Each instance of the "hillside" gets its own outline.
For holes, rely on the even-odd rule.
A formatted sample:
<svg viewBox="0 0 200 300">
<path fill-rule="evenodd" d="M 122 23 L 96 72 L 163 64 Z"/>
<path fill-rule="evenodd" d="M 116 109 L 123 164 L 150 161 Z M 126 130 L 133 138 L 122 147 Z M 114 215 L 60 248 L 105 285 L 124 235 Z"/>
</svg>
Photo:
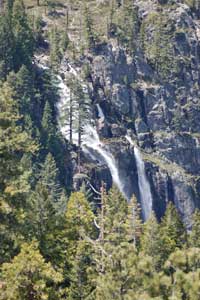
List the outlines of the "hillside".
<svg viewBox="0 0 200 300">
<path fill-rule="evenodd" d="M 200 0 L 39 0 L 0 0 L 0 231 L 0 300 L 151 300 L 198 300 L 200 291 L 199 277 L 200 271 L 200 54 Z"/>
</svg>

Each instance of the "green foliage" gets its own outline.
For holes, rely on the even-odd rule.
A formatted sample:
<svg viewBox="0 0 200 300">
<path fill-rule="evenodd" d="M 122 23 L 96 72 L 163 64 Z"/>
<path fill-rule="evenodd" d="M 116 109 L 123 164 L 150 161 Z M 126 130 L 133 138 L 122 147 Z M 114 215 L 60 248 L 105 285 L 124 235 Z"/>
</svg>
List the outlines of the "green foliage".
<svg viewBox="0 0 200 300">
<path fill-rule="evenodd" d="M 24 168 L 20 161 L 21 157 L 25 154 L 31 154 L 36 150 L 36 146 L 18 124 L 20 117 L 16 103 L 13 98 L 14 93 L 7 83 L 5 83 L 0 85 L 0 175 L 0 207 L 1 229 L 1 233 L 0 237 L 1 241 L 0 246 L 1 259 L 4 260 L 10 257 L 10 256 L 16 248 L 21 238 L 24 220 L 24 211 L 26 207 L 26 196 L 30 190 L 29 179 L 31 172 L 31 170 Z"/>
<path fill-rule="evenodd" d="M 44 108 L 42 120 L 42 126 L 43 130 L 44 138 L 47 144 L 50 144 L 51 140 L 55 134 L 55 125 L 53 113 L 52 109 L 49 102 L 47 101 Z"/>
<path fill-rule="evenodd" d="M 160 255 L 159 251 L 160 241 L 160 230 L 159 225 L 154 214 L 152 212 L 152 214 L 143 227 L 143 232 L 141 240 L 141 251 L 146 255 L 153 258 L 153 265 L 155 268 L 155 269 L 159 267 Z"/>
<path fill-rule="evenodd" d="M 11 23 L 10 19 L 8 15 L 4 14 L 5 15 L 1 15 L 0 20 L 0 78 L 5 79 L 5 78 L 8 73 L 8 72 L 12 70 L 14 66 L 14 38 L 12 30 Z"/>
<path fill-rule="evenodd" d="M 107 195 L 102 191 L 102 206 L 99 215 L 100 236 L 94 245 L 95 254 L 94 255 L 96 263 L 96 271 L 98 275 L 96 281 L 96 294 L 95 299 L 129 299 L 134 294 L 133 287 L 135 269 L 134 269 L 137 259 L 135 242 L 138 232 L 137 228 L 140 227 L 139 216 L 137 213 L 137 205 L 133 200 L 128 207 L 127 202 L 116 188 L 113 188 Z M 133 214 L 135 215 L 135 219 L 133 221 Z"/>
<path fill-rule="evenodd" d="M 162 247 L 161 251 L 162 255 L 162 259 L 165 261 L 172 252 L 177 248 L 181 248 L 186 240 L 186 232 L 180 216 L 177 211 L 175 206 L 171 203 L 169 203 L 167 207 L 165 215 L 162 220 L 160 225 L 161 241 Z"/>
<path fill-rule="evenodd" d="M 16 256 L 14 258 L 10 263 L 6 263 L 2 265 L 2 270 L 1 277 L 2 285 L 0 298 L 1 300 L 32 299 L 42 300 L 43 299 L 58 299 L 56 292 L 56 284 L 62 280 L 62 275 L 56 272 L 53 268 L 50 263 L 46 263 L 44 259 L 39 252 L 37 243 L 33 242 L 29 244 L 23 244 L 21 248 L 21 252 Z"/>
<path fill-rule="evenodd" d="M 12 11 L 12 28 L 15 41 L 14 66 L 16 71 L 17 70 L 18 70 L 22 63 L 26 65 L 30 65 L 32 60 L 35 43 L 33 33 L 29 25 L 28 20 L 26 13 L 24 4 L 22 0 L 15 0 Z"/>
<path fill-rule="evenodd" d="M 64 107 L 63 110 L 62 116 L 62 120 L 65 125 L 69 125 L 69 134 L 71 143 L 73 143 L 73 134 L 75 133 L 78 138 L 78 144 L 80 148 L 82 142 L 82 138 L 83 128 L 86 123 L 86 121 L 91 115 L 91 100 L 88 91 L 88 87 L 75 78 L 70 78 L 72 79 L 68 80 L 67 85 L 70 89 L 70 102 L 67 108 Z"/>
<path fill-rule="evenodd" d="M 174 59 L 174 54 L 171 40 L 173 36 L 172 33 L 174 29 L 170 23 L 169 23 L 164 11 L 162 12 L 153 12 L 147 16 L 144 20 L 141 26 L 140 31 L 140 35 L 141 45 L 144 51 L 145 55 L 149 62 L 162 77 L 165 81 L 171 75 L 172 71 L 176 71 L 176 62 Z"/>
<path fill-rule="evenodd" d="M 38 175 L 39 175 L 39 181 L 48 191 L 49 196 L 53 197 L 52 198 L 52 203 L 53 201 L 55 202 L 57 201 L 61 194 L 61 188 L 59 184 L 58 176 L 59 174 L 58 169 L 56 165 L 55 159 L 53 157 L 51 153 L 49 153 L 46 157 L 44 164 L 41 165 L 40 168 L 41 169 Z"/>
<path fill-rule="evenodd" d="M 116 34 L 121 44 L 128 48 L 128 50 L 133 54 L 136 49 L 136 41 L 138 29 L 138 21 L 137 10 L 135 6 L 134 5 L 133 1 L 126 0 L 122 6 L 121 11 L 119 11 L 117 19 L 117 32 Z"/>
<path fill-rule="evenodd" d="M 74 252 L 76 247 L 76 243 L 79 239 L 83 233 L 84 233 L 90 236 L 94 234 L 95 234 L 94 225 L 94 215 L 90 208 L 89 204 L 83 193 L 79 192 L 76 192 L 71 195 L 67 204 L 66 220 L 67 224 L 67 228 L 66 232 L 68 239 L 75 242 L 75 245 L 72 245 L 72 250 L 71 248 L 72 253 Z"/>
<path fill-rule="evenodd" d="M 52 67 L 53 67 L 56 71 L 60 63 L 64 53 L 67 48 L 69 43 L 69 39 L 67 34 L 64 30 L 62 31 L 57 29 L 59 28 L 55 27 L 54 27 L 50 35 L 50 46 L 51 44 L 50 51 L 50 59 Z"/>
<path fill-rule="evenodd" d="M 134 196 L 128 204 L 116 187 L 107 192 L 102 187 L 94 213 L 89 205 L 86 192 L 73 192 L 67 203 L 66 188 L 70 189 L 69 179 L 72 171 L 71 160 L 68 149 L 69 144 L 64 142 L 59 133 L 56 117 L 56 105 L 58 98 L 57 80 L 46 70 L 39 70 L 36 65 L 32 64 L 35 45 L 39 46 L 43 36 L 42 20 L 40 16 L 30 23 L 27 13 L 33 8 L 26 10 L 21 0 L 9 0 L 6 4 L 6 8 L 0 19 L 0 78 L 6 82 L 0 84 L 0 240 L 0 300 L 42 300 L 46 299 L 53 300 L 105 300 L 115 299 L 124 300 L 176 300 L 199 300 L 200 286 L 199 282 L 200 270 L 199 241 L 200 231 L 200 215 L 198 210 L 194 215 L 191 233 L 186 231 L 174 206 L 170 203 L 160 224 L 153 214 L 145 224 L 142 224 L 140 208 Z M 76 43 L 70 45 L 73 49 L 74 55 L 81 52 L 83 58 L 86 50 L 93 51 L 97 45 L 96 20 L 105 20 L 109 14 L 111 19 L 107 25 L 108 32 L 113 39 L 117 38 L 120 44 L 132 55 L 138 43 L 139 20 L 133 0 L 99 2 L 94 13 L 92 9 L 93 1 L 71 1 L 74 10 L 75 28 L 78 6 L 83 3 L 83 17 L 79 36 L 83 49 L 76 49 Z M 159 4 L 160 13 L 151 13 L 143 19 L 141 26 L 141 43 L 146 59 L 163 79 L 167 80 L 177 67 L 174 62 L 172 42 L 174 29 L 167 21 L 163 8 Z M 71 89 L 70 109 L 65 118 L 71 127 L 71 131 L 78 133 L 80 150 L 84 123 L 91 115 L 91 101 L 87 84 L 74 78 L 67 84 Z M 56 71 L 69 44 L 68 36 L 64 29 L 59 29 L 59 22 L 54 26 L 52 17 L 56 16 L 55 7 L 60 4 L 55 1 L 48 1 L 50 20 L 52 31 L 50 35 L 50 55 L 52 69 Z M 91 77 L 89 64 L 85 63 L 84 72 L 85 81 Z M 187 1 L 195 14 L 199 9 L 197 1 Z M 70 29 L 71 14 L 68 18 L 68 28 L 76 36 L 76 28 Z M 37 147 L 31 139 L 36 139 L 42 144 Z M 42 7 L 46 1 L 34 2 Z M 127 85 L 127 76 L 123 75 L 123 82 Z M 95 202 L 97 198 L 90 194 L 91 201 Z M 102 7 L 106 16 L 100 16 Z M 104 31 L 105 24 L 99 23 L 103 28 L 99 31 Z M 33 155 L 39 147 L 38 156 Z M 178 118 L 174 125 L 179 126 Z"/>
<path fill-rule="evenodd" d="M 39 46 L 41 42 L 42 44 L 43 38 L 42 32 L 43 22 L 42 17 L 41 15 L 37 15 L 36 18 L 34 15 L 32 23 L 34 38 L 36 45 L 37 46 Z"/>
<path fill-rule="evenodd" d="M 92 250 L 91 246 L 87 241 L 86 237 L 90 238 L 96 236 L 96 231 L 94 225 L 94 221 L 95 217 L 90 207 L 88 202 L 83 193 L 79 192 L 75 192 L 70 197 L 67 205 L 66 220 L 66 227 L 63 233 L 63 239 L 67 241 L 67 260 L 68 268 L 67 277 L 70 283 L 70 286 L 68 291 L 69 299 L 85 299 L 86 295 L 89 291 L 93 289 L 93 284 L 91 283 L 89 284 L 90 279 L 88 274 L 91 262 L 91 254 Z"/>
<path fill-rule="evenodd" d="M 97 41 L 97 37 L 93 27 L 93 21 L 91 15 L 91 14 L 87 5 L 86 3 L 84 6 L 83 17 L 84 15 L 84 24 L 83 22 L 84 28 L 84 36 L 87 48 L 90 50 L 93 50 L 95 46 Z"/>
<path fill-rule="evenodd" d="M 193 216 L 193 220 L 192 229 L 189 235 L 189 243 L 191 247 L 196 247 L 200 248 L 200 211 L 198 210 L 196 210 Z"/>
<path fill-rule="evenodd" d="M 30 70 L 24 65 L 19 69 L 20 70 L 16 73 L 12 72 L 11 71 L 7 77 L 7 81 L 9 84 L 13 89 L 15 93 L 15 99 L 17 100 L 19 108 L 20 113 L 24 116 L 27 114 L 33 115 L 33 111 L 34 93 L 35 92 L 34 85 L 34 79 L 32 74 Z"/>
<path fill-rule="evenodd" d="M 8 73 L 13 70 L 17 71 L 23 64 L 29 66 L 31 65 L 35 43 L 35 42 L 32 30 L 29 25 L 28 18 L 26 14 L 25 8 L 24 4 L 22 0 L 16 0 L 14 1 L 9 1 L 6 5 L 4 13 L 1 13 L 0 24 L 0 78 L 5 78 Z"/>
<path fill-rule="evenodd" d="M 82 240 L 78 242 L 77 246 L 76 253 L 72 262 L 72 269 L 70 273 L 70 282 L 71 282 L 70 286 L 68 290 L 68 299 L 70 300 L 87 299 L 87 297 L 91 294 L 95 287 L 91 276 L 92 256 L 93 252 L 92 249 L 91 244 L 85 241 Z"/>
</svg>

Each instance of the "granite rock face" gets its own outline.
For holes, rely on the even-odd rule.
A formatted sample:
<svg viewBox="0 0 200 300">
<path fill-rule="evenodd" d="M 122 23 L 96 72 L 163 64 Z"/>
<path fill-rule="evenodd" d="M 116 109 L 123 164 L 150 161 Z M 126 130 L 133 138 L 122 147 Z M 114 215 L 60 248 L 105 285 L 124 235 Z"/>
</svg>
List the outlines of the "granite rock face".
<svg viewBox="0 0 200 300">
<path fill-rule="evenodd" d="M 138 17 L 138 30 L 136 38 L 136 48 L 133 54 L 129 52 L 122 43 L 118 43 L 112 38 L 83 59 L 82 65 L 89 62 L 91 67 L 90 74 L 90 92 L 92 96 L 94 106 L 93 111 L 97 122 L 98 117 L 95 108 L 96 103 L 100 105 L 106 117 L 98 133 L 105 141 L 116 160 L 120 176 L 123 180 L 126 191 L 129 196 L 133 193 L 139 198 L 137 171 L 133 148 L 124 137 L 128 133 L 135 144 L 140 148 L 145 164 L 147 177 L 150 183 L 153 200 L 153 207 L 159 219 L 164 213 L 168 201 L 173 201 L 176 205 L 186 223 L 190 226 L 190 217 L 196 207 L 200 207 L 200 29 L 199 10 L 195 11 L 181 1 L 169 1 L 137 0 L 136 2 Z M 106 164 L 101 162 L 99 167 L 87 157 L 84 157 L 85 171 L 91 179 L 92 183 L 98 188 L 102 179 L 106 181 L 109 187 L 112 183 L 112 178 L 106 170 Z"/>
</svg>

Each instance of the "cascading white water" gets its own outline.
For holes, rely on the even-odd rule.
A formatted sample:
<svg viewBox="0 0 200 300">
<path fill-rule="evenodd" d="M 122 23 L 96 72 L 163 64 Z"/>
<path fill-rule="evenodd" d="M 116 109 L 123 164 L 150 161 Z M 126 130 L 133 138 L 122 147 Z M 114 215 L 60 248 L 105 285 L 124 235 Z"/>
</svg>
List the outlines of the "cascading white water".
<svg viewBox="0 0 200 300">
<path fill-rule="evenodd" d="M 99 136 L 95 128 L 90 125 L 86 125 L 85 128 L 84 132 L 85 132 L 82 145 L 84 150 L 88 151 L 90 149 L 97 152 L 104 160 L 106 163 L 110 171 L 113 181 L 122 193 L 126 196 L 124 191 L 122 182 L 121 182 L 116 164 L 115 160 L 111 153 L 105 150 L 104 145 L 101 141 L 100 142 Z"/>
<path fill-rule="evenodd" d="M 134 144 L 131 138 L 127 134 L 126 138 L 129 142 L 134 148 L 134 152 L 136 163 L 138 175 L 138 183 L 141 201 L 142 211 L 144 220 L 146 221 L 149 217 L 152 211 L 152 205 L 153 201 L 151 191 L 149 182 L 146 176 L 145 169 L 145 165 L 143 161 L 142 157 L 139 150 Z"/>
<path fill-rule="evenodd" d="M 138 182 L 141 199 L 142 208 L 144 220 L 146 221 L 149 217 L 151 213 L 152 209 L 152 197 L 151 192 L 150 185 L 146 176 L 145 169 L 145 165 L 142 159 L 139 149 L 136 147 L 134 147 L 134 153 L 136 161 L 137 168 L 138 174 Z"/>
<path fill-rule="evenodd" d="M 107 165 L 110 171 L 113 181 L 121 192 L 126 196 L 123 189 L 123 185 L 120 179 L 116 163 L 114 158 L 111 153 L 107 149 L 106 151 L 102 142 L 101 142 L 97 132 L 96 128 L 90 125 L 88 120 L 83 129 L 82 140 L 82 150 L 86 153 L 94 160 L 95 156 L 95 152 L 102 158 Z M 60 93 L 60 101 L 58 104 L 58 118 L 61 132 L 66 139 L 69 139 L 69 125 L 65 121 L 66 115 L 69 110 L 70 100 L 70 89 L 66 85 L 64 81 L 61 76 L 57 76 L 58 80 L 58 85 Z M 88 93 L 87 86 L 83 83 L 76 70 L 69 64 L 71 74 L 78 79 L 81 84 L 84 93 Z M 97 104 L 98 114 L 101 121 L 104 122 L 105 118 L 104 114 L 99 104 Z M 73 142 L 77 144 L 78 138 L 77 133 L 73 131 Z"/>
<path fill-rule="evenodd" d="M 63 80 L 61 76 L 58 75 L 57 77 L 58 81 L 58 85 L 60 97 L 60 100 L 57 106 L 59 115 L 58 118 L 58 120 L 61 132 L 65 138 L 69 139 L 69 130 L 70 130 L 69 126 L 64 119 L 66 118 L 66 114 L 68 113 L 70 102 L 70 90 L 66 85 Z"/>
<path fill-rule="evenodd" d="M 125 138 L 127 139 L 131 146 L 135 147 L 135 146 L 130 136 L 126 135 Z"/>
<path fill-rule="evenodd" d="M 57 75 L 58 85 L 59 90 L 60 100 L 57 105 L 58 111 L 58 122 L 62 135 L 68 140 L 69 140 L 70 134 L 70 126 L 69 121 L 70 107 L 71 103 L 70 103 L 72 95 L 71 94 L 70 89 L 60 75 Z M 78 143 L 78 133 L 77 129 L 73 125 L 72 127 L 73 143 L 77 145 Z M 74 102 L 73 104 L 73 115 L 72 117 L 73 121 L 78 118 L 78 109 L 77 111 Z M 74 75 L 75 70 L 72 74 Z"/>
<path fill-rule="evenodd" d="M 103 123 L 105 119 L 105 116 L 102 109 L 99 104 L 96 104 L 98 112 L 98 116 L 101 120 Z"/>
</svg>

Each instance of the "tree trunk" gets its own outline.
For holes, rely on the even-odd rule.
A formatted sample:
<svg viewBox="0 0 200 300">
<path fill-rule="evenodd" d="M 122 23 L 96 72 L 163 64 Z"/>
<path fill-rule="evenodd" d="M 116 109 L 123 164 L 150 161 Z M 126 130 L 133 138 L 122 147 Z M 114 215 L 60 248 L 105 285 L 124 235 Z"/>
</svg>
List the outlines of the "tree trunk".
<svg viewBox="0 0 200 300">
<path fill-rule="evenodd" d="M 72 107 L 73 103 L 71 91 L 70 89 L 70 105 L 69 120 L 69 128 L 70 132 L 69 133 L 70 137 L 70 141 L 71 145 L 73 143 L 72 134 L 73 119 L 73 109 Z"/>
<path fill-rule="evenodd" d="M 81 121 L 81 108 L 79 103 L 79 109 L 78 124 L 78 169 L 80 174 L 80 161 L 81 145 L 82 129 L 81 123 L 82 119 Z"/>
<path fill-rule="evenodd" d="M 100 193 L 101 191 L 101 212 L 100 229 L 100 240 L 101 246 L 103 249 L 104 245 L 104 236 L 105 228 L 104 224 L 105 220 L 105 188 L 104 183 L 102 180 L 101 188 Z M 101 251 L 101 273 L 105 272 L 104 271 L 104 251 Z"/>
</svg>

